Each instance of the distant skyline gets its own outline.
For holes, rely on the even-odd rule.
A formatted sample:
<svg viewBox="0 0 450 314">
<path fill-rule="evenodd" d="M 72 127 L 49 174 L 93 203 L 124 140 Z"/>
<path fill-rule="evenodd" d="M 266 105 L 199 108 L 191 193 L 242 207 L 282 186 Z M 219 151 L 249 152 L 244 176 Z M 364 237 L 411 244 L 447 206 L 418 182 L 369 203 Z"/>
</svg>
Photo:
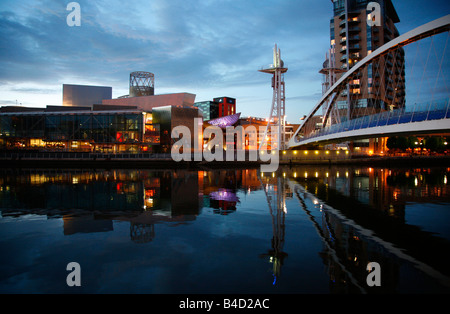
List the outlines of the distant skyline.
<svg viewBox="0 0 450 314">
<path fill-rule="evenodd" d="M 268 117 L 272 99 L 271 76 L 257 71 L 261 68 L 272 63 L 272 49 L 276 43 L 281 50 L 281 57 L 289 69 L 285 75 L 287 122 L 298 123 L 298 119 L 309 112 L 321 96 L 322 77 L 319 72 L 330 44 L 329 21 L 333 14 L 331 0 L 304 1 L 294 0 L 201 0 L 183 1 L 179 0 L 121 1 L 77 1 L 81 8 L 81 27 L 69 27 L 66 22 L 68 1 L 55 0 L 27 1 L 2 0 L 0 4 L 0 106 L 20 104 L 31 107 L 44 107 L 48 105 L 62 105 L 62 84 L 112 86 L 114 98 L 128 94 L 129 74 L 134 71 L 147 71 L 155 74 L 155 94 L 186 92 L 196 94 L 196 101 L 204 101 L 223 96 L 237 98 L 237 111 L 244 116 Z M 450 13 L 449 0 L 392 0 L 401 21 L 396 24 L 401 34 Z"/>
</svg>

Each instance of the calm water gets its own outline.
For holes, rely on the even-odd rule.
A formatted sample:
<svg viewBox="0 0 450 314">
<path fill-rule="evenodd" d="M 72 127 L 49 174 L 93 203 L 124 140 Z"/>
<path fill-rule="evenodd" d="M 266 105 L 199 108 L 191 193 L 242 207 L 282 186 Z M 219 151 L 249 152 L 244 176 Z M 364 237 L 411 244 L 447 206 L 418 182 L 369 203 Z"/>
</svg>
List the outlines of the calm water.
<svg viewBox="0 0 450 314">
<path fill-rule="evenodd" d="M 0 293 L 264 293 L 450 293 L 450 271 L 446 260 L 450 247 L 450 168 L 389 169 L 381 168 L 304 166 L 280 169 L 277 173 L 260 173 L 259 169 L 227 170 L 14 170 L 0 170 Z M 81 265 L 81 287 L 68 287 L 66 265 L 75 261 Z M 366 282 L 368 274 L 366 267 L 369 262 L 377 262 L 381 267 L 381 287 L 369 287 Z"/>
</svg>

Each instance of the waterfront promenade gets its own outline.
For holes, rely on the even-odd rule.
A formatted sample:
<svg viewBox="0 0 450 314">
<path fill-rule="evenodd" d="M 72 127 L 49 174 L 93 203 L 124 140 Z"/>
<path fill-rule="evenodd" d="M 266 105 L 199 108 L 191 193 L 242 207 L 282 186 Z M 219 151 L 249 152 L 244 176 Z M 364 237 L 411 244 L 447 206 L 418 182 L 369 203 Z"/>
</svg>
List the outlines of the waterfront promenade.
<svg viewBox="0 0 450 314">
<path fill-rule="evenodd" d="M 12 167 L 30 166 L 34 167 L 61 166 L 78 167 L 91 166 L 128 167 L 143 166 L 141 167 L 163 165 L 169 167 L 180 167 L 201 166 L 205 167 L 256 166 L 260 164 L 266 163 L 259 158 L 255 161 L 249 158 L 249 152 L 246 152 L 245 161 L 238 161 L 236 154 L 234 160 L 228 162 L 224 152 L 223 161 L 194 161 L 193 157 L 188 161 L 183 161 L 177 162 L 172 159 L 171 154 L 163 153 L 122 153 L 118 154 L 83 152 L 38 152 L 16 151 L 4 151 L 0 153 L 0 167 Z M 436 155 L 432 156 L 424 155 L 390 156 L 391 155 L 379 156 L 375 155 L 371 156 L 359 155 L 352 154 L 348 151 L 340 150 L 333 151 L 323 150 L 286 150 L 279 152 L 279 165 L 289 165 L 316 164 L 320 165 L 343 164 L 358 164 L 387 165 L 391 164 L 420 165 L 424 164 L 429 165 L 437 164 L 442 165 L 446 165 L 450 164 L 450 155 Z"/>
</svg>

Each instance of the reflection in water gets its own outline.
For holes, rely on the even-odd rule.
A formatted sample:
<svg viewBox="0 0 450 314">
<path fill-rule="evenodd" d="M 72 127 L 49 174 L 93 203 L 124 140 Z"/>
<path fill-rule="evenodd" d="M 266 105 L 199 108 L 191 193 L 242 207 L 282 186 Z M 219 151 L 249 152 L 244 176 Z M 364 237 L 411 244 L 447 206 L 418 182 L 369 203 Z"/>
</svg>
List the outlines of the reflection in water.
<svg viewBox="0 0 450 314">
<path fill-rule="evenodd" d="M 285 238 L 285 225 L 286 203 L 286 197 L 288 193 L 285 180 L 282 178 L 276 178 L 274 182 L 270 182 L 270 179 L 263 180 L 264 176 L 261 177 L 261 185 L 265 193 L 272 220 L 272 225 L 273 235 L 271 243 L 271 249 L 265 254 L 260 255 L 260 257 L 269 257 L 269 262 L 273 264 L 273 285 L 275 285 L 281 273 L 281 268 L 284 262 L 284 260 L 288 255 L 283 249 Z"/>
<path fill-rule="evenodd" d="M 367 168 L 361 169 L 330 168 L 321 170 L 307 169 L 301 173 L 294 168 L 292 175 L 295 179 L 291 181 L 294 192 L 313 223 L 326 246 L 326 250 L 320 254 L 328 268 L 331 283 L 331 292 L 357 292 L 350 289 L 356 288 L 363 293 L 369 292 L 365 282 L 367 275 L 366 267 L 369 262 L 378 261 L 383 271 L 381 292 L 395 293 L 399 283 L 401 260 L 407 261 L 449 289 L 450 285 L 449 273 L 444 261 L 445 252 L 449 249 L 449 242 L 417 227 L 405 223 L 405 210 L 408 202 L 427 202 L 436 201 L 450 203 L 450 190 L 447 184 L 448 169 L 431 169 L 395 170 Z M 310 200 L 315 210 L 321 212 L 321 221 L 320 225 L 305 203 L 306 198 Z M 448 215 L 441 218 L 448 219 Z"/>
<path fill-rule="evenodd" d="M 254 194 L 263 198 L 267 205 L 259 209 L 267 212 L 267 222 L 272 228 L 270 247 L 266 253 L 255 253 L 271 265 L 273 279 L 272 286 L 279 286 L 281 280 L 293 283 L 294 278 L 282 273 L 282 268 L 288 261 L 291 268 L 296 265 L 295 256 L 305 248 L 295 246 L 297 239 L 289 237 L 288 221 L 295 227 L 298 222 L 291 214 L 304 216 L 322 242 L 322 251 L 317 252 L 326 268 L 329 280 L 329 291 L 333 293 L 371 293 L 375 290 L 366 286 L 367 264 L 372 261 L 379 262 L 382 270 L 382 285 L 376 292 L 397 292 L 403 289 L 405 263 L 412 265 L 416 270 L 437 281 L 448 290 L 450 286 L 449 273 L 444 256 L 450 247 L 450 236 L 439 230 L 439 224 L 446 225 L 442 230 L 447 230 L 449 212 L 443 211 L 432 217 L 430 212 L 422 211 L 418 218 L 433 218 L 434 230 L 427 230 L 408 216 L 414 205 L 427 206 L 435 203 L 446 209 L 450 203 L 449 168 L 386 169 L 382 168 L 304 166 L 306 167 L 281 168 L 275 173 L 261 173 L 256 169 L 220 170 L 100 170 L 3 170 L 0 174 L 0 207 L 2 217 L 21 217 L 25 215 L 44 215 L 49 219 L 62 219 L 64 236 L 114 231 L 114 221 L 129 223 L 129 237 L 135 243 L 151 243 L 158 235 L 158 224 L 169 224 L 173 226 L 195 224 L 204 209 L 214 214 L 215 219 L 225 219 L 225 215 L 235 216 L 242 210 L 241 203 L 247 195 Z M 289 250 L 284 249 L 290 241 Z"/>
<path fill-rule="evenodd" d="M 219 191 L 214 191 L 209 194 L 210 203 L 209 204 L 210 207 L 215 208 L 214 212 L 220 214 L 225 215 L 235 211 L 236 209 L 236 205 L 239 201 L 239 199 L 236 195 L 236 193 L 232 191 L 234 190 L 228 189 L 219 188 Z"/>
<path fill-rule="evenodd" d="M 197 173 L 182 170 L 174 171 L 162 171 L 116 170 L 95 172 L 91 171 L 43 171 L 29 170 L 18 173 L 12 172 L 0 178 L 0 205 L 3 217 L 10 216 L 16 217 L 29 214 L 45 215 L 49 218 L 62 218 L 65 236 L 77 233 L 105 232 L 113 230 L 113 221 L 130 221 L 130 236 L 133 241 L 143 243 L 151 241 L 155 235 L 154 224 L 161 222 L 169 222 L 186 223 L 195 219 L 201 208 Z"/>
<path fill-rule="evenodd" d="M 422 203 L 436 201 L 450 203 L 450 189 L 447 183 L 449 169 L 428 169 L 396 170 L 368 168 L 358 169 L 333 167 L 329 168 L 300 167 L 284 169 L 276 173 L 261 175 L 261 182 L 264 189 L 272 218 L 273 231 L 272 250 L 262 256 L 268 256 L 273 264 L 274 284 L 281 271 L 284 259 L 288 254 L 283 251 L 285 228 L 286 198 L 292 197 L 292 190 L 301 207 L 312 223 L 324 244 L 324 251 L 320 253 L 329 275 L 331 292 L 340 293 L 366 293 L 370 292 L 366 284 L 367 264 L 374 261 L 378 262 L 383 270 L 383 284 L 379 292 L 391 293 L 396 292 L 401 265 L 400 260 L 405 260 L 436 280 L 445 287 L 450 288 L 450 277 L 443 257 L 450 247 L 448 241 L 424 231 L 418 227 L 405 224 L 405 209 L 408 202 Z"/>
</svg>

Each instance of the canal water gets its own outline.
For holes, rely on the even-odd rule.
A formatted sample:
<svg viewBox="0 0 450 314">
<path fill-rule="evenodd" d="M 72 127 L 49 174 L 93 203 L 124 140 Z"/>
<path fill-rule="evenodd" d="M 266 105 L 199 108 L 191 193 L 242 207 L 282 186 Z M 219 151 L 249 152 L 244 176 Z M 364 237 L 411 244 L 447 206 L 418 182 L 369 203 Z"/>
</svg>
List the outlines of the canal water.
<svg viewBox="0 0 450 314">
<path fill-rule="evenodd" d="M 450 247 L 450 168 L 380 168 L 341 166 L 300 166 L 280 168 L 276 173 L 260 173 L 259 169 L 191 170 L 107 169 L 0 169 L 0 293 L 131 293 L 166 294 L 313 294 L 450 293 L 450 271 L 447 258 Z M 80 286 L 69 286 L 66 280 L 74 274 L 66 267 L 71 261 L 79 264 Z M 366 269 L 369 263 L 376 266 L 371 273 Z"/>
</svg>

